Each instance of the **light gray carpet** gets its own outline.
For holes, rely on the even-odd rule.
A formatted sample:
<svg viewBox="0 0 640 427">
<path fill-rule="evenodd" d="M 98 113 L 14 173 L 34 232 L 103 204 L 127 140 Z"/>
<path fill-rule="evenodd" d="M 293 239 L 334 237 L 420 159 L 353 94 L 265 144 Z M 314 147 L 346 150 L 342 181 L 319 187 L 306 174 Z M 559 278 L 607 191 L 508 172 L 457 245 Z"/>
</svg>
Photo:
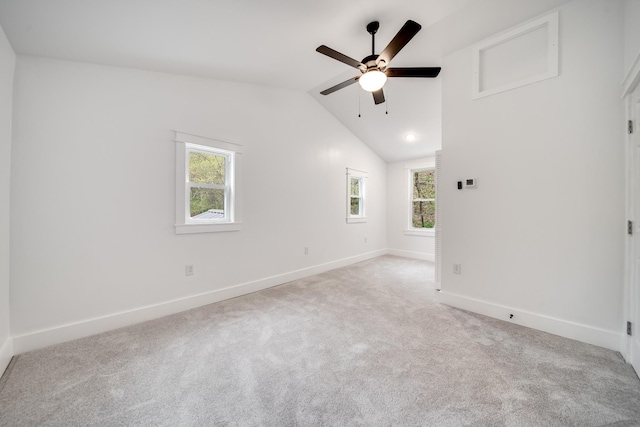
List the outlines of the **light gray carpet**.
<svg viewBox="0 0 640 427">
<path fill-rule="evenodd" d="M 16 356 L 0 383 L 0 426 L 54 425 L 59 426 L 157 425 L 162 426 L 360 426 L 640 426 L 640 381 L 618 353 L 444 306 L 435 302 L 432 265 L 426 262 L 386 256 L 242 297 L 146 323 Z"/>
</svg>

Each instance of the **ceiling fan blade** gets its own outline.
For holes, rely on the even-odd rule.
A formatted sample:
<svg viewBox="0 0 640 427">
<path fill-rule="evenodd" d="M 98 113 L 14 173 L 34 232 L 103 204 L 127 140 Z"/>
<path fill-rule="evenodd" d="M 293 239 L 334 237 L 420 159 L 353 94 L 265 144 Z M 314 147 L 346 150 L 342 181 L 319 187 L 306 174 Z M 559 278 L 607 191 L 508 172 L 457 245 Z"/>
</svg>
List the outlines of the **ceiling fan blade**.
<svg viewBox="0 0 640 427">
<path fill-rule="evenodd" d="M 387 66 L 393 58 L 421 29 L 421 25 L 414 21 L 408 20 L 379 56 L 377 60 L 378 64 L 384 60 Z"/>
<path fill-rule="evenodd" d="M 358 81 L 358 80 L 360 76 L 358 76 L 349 79 L 343 82 L 329 88 L 321 92 L 319 92 L 323 95 L 327 95 L 332 93 L 338 90 L 348 86 Z"/>
<path fill-rule="evenodd" d="M 359 61 L 347 56 L 328 47 L 324 45 L 320 45 L 316 50 L 318 52 L 337 60 L 355 68 L 366 68 L 366 66 Z"/>
<path fill-rule="evenodd" d="M 374 103 L 377 105 L 385 102 L 385 98 L 384 96 L 383 89 L 382 88 L 378 90 L 373 92 L 372 92 L 374 100 Z"/>
<path fill-rule="evenodd" d="M 387 68 L 384 73 L 389 77 L 416 77 L 433 78 L 438 76 L 441 70 L 441 67 L 410 67 L 406 68 Z"/>
</svg>

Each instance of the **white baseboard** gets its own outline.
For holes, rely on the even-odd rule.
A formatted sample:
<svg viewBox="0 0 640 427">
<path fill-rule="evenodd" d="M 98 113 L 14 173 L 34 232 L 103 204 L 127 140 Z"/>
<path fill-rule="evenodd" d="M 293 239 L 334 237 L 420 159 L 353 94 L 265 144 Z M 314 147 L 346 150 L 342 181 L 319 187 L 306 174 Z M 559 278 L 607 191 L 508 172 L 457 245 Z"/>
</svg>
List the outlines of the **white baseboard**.
<svg viewBox="0 0 640 427">
<path fill-rule="evenodd" d="M 177 313 L 194 308 L 237 297 L 338 268 L 384 255 L 388 252 L 383 249 L 294 271 L 287 273 L 204 293 L 131 310 L 38 331 L 13 337 L 13 355 L 92 335 Z"/>
<path fill-rule="evenodd" d="M 13 342 L 12 338 L 7 338 L 0 348 L 0 377 L 4 373 L 12 358 L 14 354 Z"/>
<path fill-rule="evenodd" d="M 555 318 L 549 316 L 511 308 L 486 301 L 454 294 L 443 291 L 439 295 L 439 301 L 444 304 L 476 313 L 550 333 L 556 335 L 607 348 L 620 352 L 621 332 L 610 331 L 586 325 Z M 514 315 L 513 319 L 509 319 L 510 314 Z"/>
<path fill-rule="evenodd" d="M 387 254 L 397 256 L 408 258 L 423 260 L 435 262 L 435 254 L 417 252 L 395 249 L 387 249 Z"/>
</svg>

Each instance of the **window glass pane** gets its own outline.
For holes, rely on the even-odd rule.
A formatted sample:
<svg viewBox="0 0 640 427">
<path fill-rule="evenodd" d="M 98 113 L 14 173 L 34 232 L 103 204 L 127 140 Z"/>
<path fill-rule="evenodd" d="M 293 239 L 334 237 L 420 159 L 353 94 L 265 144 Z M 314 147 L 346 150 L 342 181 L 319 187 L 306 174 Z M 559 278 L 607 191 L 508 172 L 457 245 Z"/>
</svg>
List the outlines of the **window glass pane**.
<svg viewBox="0 0 640 427">
<path fill-rule="evenodd" d="M 421 171 L 415 171 L 413 174 L 413 198 L 416 199 L 422 198 L 423 199 L 435 199 L 435 189 L 434 170 L 423 170 Z"/>
<path fill-rule="evenodd" d="M 198 183 L 214 184 L 225 185 L 225 157 L 223 156 L 210 153 L 196 152 L 189 152 L 189 182 Z"/>
<path fill-rule="evenodd" d="M 412 227 L 416 228 L 433 228 L 435 223 L 435 201 L 418 201 L 413 203 Z"/>
<path fill-rule="evenodd" d="M 225 215 L 224 196 L 224 190 L 220 189 L 200 188 L 190 188 L 190 217 L 193 219 L 224 219 Z"/>
<path fill-rule="evenodd" d="M 360 179 L 358 178 L 351 178 L 350 189 L 350 195 L 355 196 L 359 196 L 360 194 Z"/>
<path fill-rule="evenodd" d="M 351 215 L 360 215 L 360 198 L 354 197 L 352 197 L 350 201 L 350 211 Z"/>
</svg>

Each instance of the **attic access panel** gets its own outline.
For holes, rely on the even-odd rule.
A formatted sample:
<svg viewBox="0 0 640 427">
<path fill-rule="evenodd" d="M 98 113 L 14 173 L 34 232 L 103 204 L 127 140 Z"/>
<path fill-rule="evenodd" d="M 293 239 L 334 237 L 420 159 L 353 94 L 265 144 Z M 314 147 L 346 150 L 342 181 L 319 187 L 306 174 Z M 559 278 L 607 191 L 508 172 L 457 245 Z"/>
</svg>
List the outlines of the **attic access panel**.
<svg viewBox="0 0 640 427">
<path fill-rule="evenodd" d="M 472 49 L 473 68 L 472 99 L 477 99 L 558 76 L 558 11 L 514 28 L 478 43 Z"/>
</svg>

